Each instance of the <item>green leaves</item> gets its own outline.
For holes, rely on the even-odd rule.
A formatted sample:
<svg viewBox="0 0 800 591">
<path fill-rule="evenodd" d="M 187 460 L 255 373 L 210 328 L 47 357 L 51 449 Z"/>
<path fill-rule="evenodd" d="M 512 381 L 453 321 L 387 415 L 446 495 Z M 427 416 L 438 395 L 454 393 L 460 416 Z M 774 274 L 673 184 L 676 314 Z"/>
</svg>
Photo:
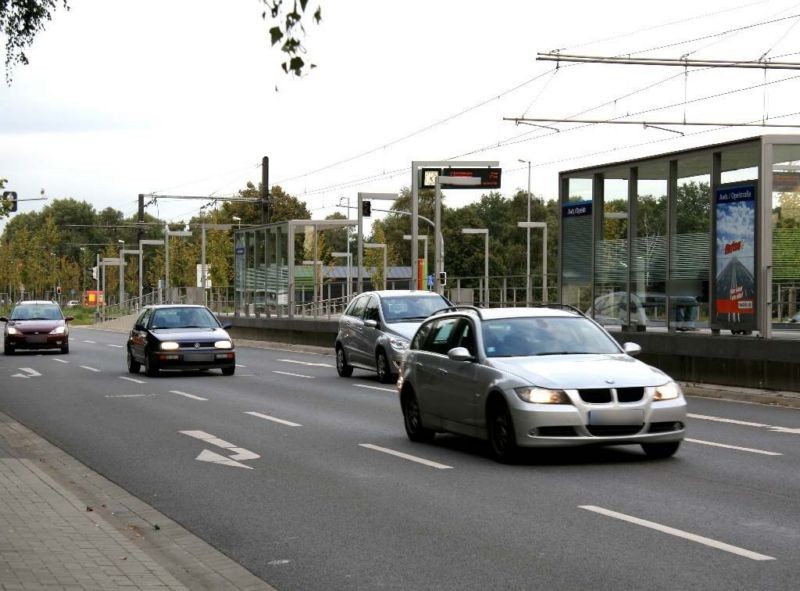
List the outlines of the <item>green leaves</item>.
<svg viewBox="0 0 800 591">
<path fill-rule="evenodd" d="M 269 31 L 271 39 L 271 44 L 273 46 L 281 40 L 285 36 L 280 28 L 276 26 L 270 29 Z"/>
<path fill-rule="evenodd" d="M 270 9 L 262 13 L 262 18 L 271 20 L 273 25 L 268 29 L 271 45 L 275 46 L 280 43 L 280 50 L 286 55 L 286 59 L 281 63 L 281 67 L 285 73 L 300 77 L 308 71 L 316 67 L 314 63 L 308 63 L 300 54 L 306 54 L 304 43 L 306 32 L 303 22 L 309 19 L 315 24 L 319 24 L 322 19 L 321 7 L 317 1 L 309 0 L 261 0 Z M 314 12 L 308 12 L 315 6 Z"/>
</svg>

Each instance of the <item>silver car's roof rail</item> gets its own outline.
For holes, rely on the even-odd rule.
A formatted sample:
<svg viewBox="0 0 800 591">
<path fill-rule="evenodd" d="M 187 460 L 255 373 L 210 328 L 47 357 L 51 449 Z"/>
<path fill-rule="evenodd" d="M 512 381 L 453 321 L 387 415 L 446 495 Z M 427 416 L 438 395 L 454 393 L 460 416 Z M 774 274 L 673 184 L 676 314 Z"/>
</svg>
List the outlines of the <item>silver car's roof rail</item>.
<svg viewBox="0 0 800 591">
<path fill-rule="evenodd" d="M 475 306 L 469 305 L 455 305 L 440 309 L 434 312 L 430 316 L 442 313 L 448 312 L 452 312 L 462 310 L 467 310 L 472 311 L 476 313 L 480 319 L 483 319 L 481 309 Z"/>
<path fill-rule="evenodd" d="M 568 304 L 556 303 L 547 303 L 543 304 L 536 304 L 531 307 L 538 308 L 548 308 L 559 309 L 573 312 L 581 316 L 586 317 L 586 314 L 579 309 L 574 306 Z"/>
</svg>

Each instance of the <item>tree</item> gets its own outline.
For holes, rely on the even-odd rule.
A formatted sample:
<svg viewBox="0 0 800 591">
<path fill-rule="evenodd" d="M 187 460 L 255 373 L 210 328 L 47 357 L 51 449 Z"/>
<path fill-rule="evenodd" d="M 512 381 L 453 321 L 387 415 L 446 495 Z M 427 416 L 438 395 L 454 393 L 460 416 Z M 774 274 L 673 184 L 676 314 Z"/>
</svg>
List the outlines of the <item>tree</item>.
<svg viewBox="0 0 800 591">
<path fill-rule="evenodd" d="M 308 63 L 300 56 L 307 53 L 303 43 L 306 33 L 304 23 L 319 24 L 322 20 L 320 3 L 316 1 L 302 0 L 259 0 L 266 8 L 262 13 L 262 17 L 267 23 L 272 25 L 268 30 L 272 47 L 279 45 L 286 58 L 280 66 L 285 73 L 300 76 L 316 66 L 312 63 Z M 16 65 L 27 65 L 29 61 L 25 52 L 32 44 L 37 34 L 44 30 L 47 22 L 51 21 L 59 5 L 69 12 L 69 0 L 0 0 L 0 29 L 6 37 L 6 81 L 10 86 L 13 76 L 13 71 Z"/>
</svg>

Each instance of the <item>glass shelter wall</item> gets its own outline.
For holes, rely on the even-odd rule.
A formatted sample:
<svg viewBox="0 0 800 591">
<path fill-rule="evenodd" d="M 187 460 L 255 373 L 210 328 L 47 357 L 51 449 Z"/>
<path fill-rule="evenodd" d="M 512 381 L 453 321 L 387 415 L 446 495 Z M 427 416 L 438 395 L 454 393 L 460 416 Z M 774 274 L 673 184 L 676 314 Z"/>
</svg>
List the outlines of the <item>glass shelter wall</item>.
<svg viewBox="0 0 800 591">
<path fill-rule="evenodd" d="M 561 248 L 561 278 L 562 302 L 584 310 L 591 306 L 592 296 L 592 238 L 593 234 L 592 223 L 592 178 L 568 178 L 566 184 L 567 195 L 562 203 L 561 245 L 569 245 Z"/>
<path fill-rule="evenodd" d="M 633 205 L 634 217 L 631 230 L 632 253 L 631 296 L 631 324 L 641 331 L 642 327 L 667 327 L 666 282 L 667 277 L 668 207 L 667 201 L 669 178 L 669 160 L 646 162 L 636 169 L 637 177 L 635 200 Z"/>
<path fill-rule="evenodd" d="M 629 267 L 628 244 L 629 209 L 628 202 L 628 168 L 605 172 L 603 176 L 602 193 L 594 197 L 594 209 L 599 222 L 595 247 L 594 280 L 594 297 L 592 307 L 595 319 L 602 324 L 627 326 L 629 322 L 629 302 L 628 289 Z"/>
<path fill-rule="evenodd" d="M 771 168 L 772 180 L 771 211 L 772 231 L 772 300 L 771 319 L 773 323 L 786 323 L 800 326 L 800 305 L 798 305 L 798 290 L 800 290 L 800 144 L 773 145 Z"/>
</svg>

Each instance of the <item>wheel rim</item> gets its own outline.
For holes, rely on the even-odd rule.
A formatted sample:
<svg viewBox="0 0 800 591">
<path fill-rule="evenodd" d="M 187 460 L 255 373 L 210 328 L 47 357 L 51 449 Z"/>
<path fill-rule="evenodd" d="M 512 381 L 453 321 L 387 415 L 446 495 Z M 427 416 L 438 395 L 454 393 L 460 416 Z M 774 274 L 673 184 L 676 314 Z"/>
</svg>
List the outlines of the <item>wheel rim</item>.
<svg viewBox="0 0 800 591">
<path fill-rule="evenodd" d="M 336 362 L 337 360 L 337 368 L 340 372 L 344 370 L 345 366 L 344 352 L 342 348 L 340 347 L 337 351 Z"/>
<path fill-rule="evenodd" d="M 413 396 L 409 396 L 406 401 L 406 422 L 409 430 L 413 433 L 418 432 L 421 424 L 421 421 L 419 407 L 416 398 Z"/>
<path fill-rule="evenodd" d="M 377 372 L 380 380 L 385 381 L 388 376 L 388 363 L 385 354 L 379 352 L 377 359 Z"/>
<path fill-rule="evenodd" d="M 508 414 L 501 409 L 498 409 L 492 419 L 492 444 L 496 451 L 501 454 L 507 450 L 509 446 L 510 437 L 509 420 Z"/>
</svg>

